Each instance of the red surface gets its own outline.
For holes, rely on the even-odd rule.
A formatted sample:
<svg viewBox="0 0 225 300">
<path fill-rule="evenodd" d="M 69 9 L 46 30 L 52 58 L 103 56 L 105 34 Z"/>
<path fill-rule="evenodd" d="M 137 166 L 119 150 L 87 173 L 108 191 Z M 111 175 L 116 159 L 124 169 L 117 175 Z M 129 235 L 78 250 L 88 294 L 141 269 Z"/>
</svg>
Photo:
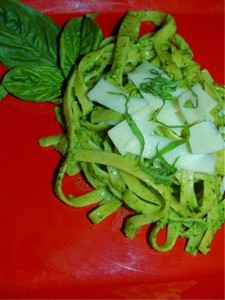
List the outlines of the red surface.
<svg viewBox="0 0 225 300">
<path fill-rule="evenodd" d="M 217 233 L 213 242 L 211 252 L 206 256 L 199 254 L 194 257 L 184 252 L 184 240 L 180 240 L 173 250 L 167 253 L 158 253 L 150 248 L 146 241 L 146 228 L 142 229 L 134 240 L 127 239 L 121 232 L 122 212 L 118 212 L 97 226 L 91 224 L 85 215 L 90 208 L 74 209 L 60 202 L 55 196 L 52 190 L 52 183 L 55 169 L 60 160 L 59 155 L 53 150 L 40 148 L 37 142 L 38 138 L 50 134 L 58 133 L 60 129 L 54 119 L 52 105 L 45 103 L 37 104 L 17 100 L 8 95 L 0 104 L 0 120 L 1 136 L 0 157 L 1 161 L 0 174 L 0 298 L 51 298 L 71 298 L 172 299 L 224 299 L 224 227 Z M 186 38 L 195 54 L 194 58 L 200 63 L 202 67 L 207 68 L 219 83 L 224 83 L 224 52 L 223 1 L 204 1 L 204 8 L 196 5 L 203 1 L 178 1 L 172 0 L 167 10 L 171 12 L 174 10 L 179 32 Z M 119 3 L 119 1 L 106 1 L 104 3 L 117 3 L 117 13 L 109 12 L 100 16 L 99 20 L 104 30 L 105 34 L 109 34 L 119 18 L 126 9 L 134 7 L 139 3 L 139 9 L 146 8 L 146 1 L 132 1 Z M 64 10 L 56 11 L 52 6 L 48 11 L 60 25 L 70 16 Z M 81 191 L 86 188 L 80 177 L 71 180 L 68 184 L 75 184 L 75 190 Z M 25 2 L 46 12 L 45 1 L 30 1 Z M 149 1 L 148 8 L 167 9 L 164 1 L 158 1 L 158 8 Z M 175 3 L 184 3 L 179 9 Z M 212 10 L 205 10 L 213 3 Z M 53 1 L 56 7 L 60 1 Z M 78 2 L 69 1 L 70 5 Z M 182 13 L 186 4 L 187 10 Z M 91 5 L 92 1 L 85 1 Z"/>
</svg>

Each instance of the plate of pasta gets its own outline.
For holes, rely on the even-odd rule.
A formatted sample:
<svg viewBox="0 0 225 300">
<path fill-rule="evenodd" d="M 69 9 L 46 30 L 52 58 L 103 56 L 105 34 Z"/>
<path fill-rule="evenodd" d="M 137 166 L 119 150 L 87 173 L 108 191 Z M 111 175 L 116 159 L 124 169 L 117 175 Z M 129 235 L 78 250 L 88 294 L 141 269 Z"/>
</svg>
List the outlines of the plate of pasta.
<svg viewBox="0 0 225 300">
<path fill-rule="evenodd" d="M 60 1 L 49 3 L 33 1 L 3 0 L 0 4 L 0 80 L 0 125 L 2 129 L 0 194 L 1 200 L 1 264 L 0 295 L 5 298 L 161 299 L 222 299 L 224 295 L 224 207 L 225 175 L 224 164 L 225 142 L 224 104 L 225 98 L 223 61 L 224 49 L 223 19 L 224 10 L 222 1 L 205 1 L 203 6 L 200 2 L 184 1 L 179 6 L 175 0 L 166 5 L 163 1 L 152 2 L 140 1 L 127 2 L 109 1 L 102 3 L 68 1 L 63 7 Z"/>
</svg>

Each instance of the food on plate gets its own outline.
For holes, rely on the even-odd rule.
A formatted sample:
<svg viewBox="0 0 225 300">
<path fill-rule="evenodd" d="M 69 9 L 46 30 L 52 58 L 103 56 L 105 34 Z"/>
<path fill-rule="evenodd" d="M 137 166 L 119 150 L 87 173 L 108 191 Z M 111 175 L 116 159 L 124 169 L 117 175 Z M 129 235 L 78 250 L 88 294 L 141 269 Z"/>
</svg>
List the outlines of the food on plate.
<svg viewBox="0 0 225 300">
<path fill-rule="evenodd" d="M 185 251 L 195 255 L 199 252 L 207 254 L 214 236 L 225 222 L 224 209 L 224 156 L 225 150 L 224 87 L 216 83 L 206 69 L 201 69 L 199 64 L 193 60 L 193 53 L 184 38 L 178 34 L 174 17 L 162 11 L 130 11 L 126 13 L 115 35 L 104 37 L 100 25 L 95 21 L 96 15 L 92 14 L 71 18 L 63 27 L 59 27 L 47 16 L 15 0 L 3 0 L 0 4 L 0 24 L 1 28 L 0 51 L 0 60 L 8 69 L 1 82 L 0 93 L 2 99 L 8 92 L 22 100 L 52 102 L 57 120 L 63 129 L 59 134 L 41 138 L 39 142 L 42 147 L 53 147 L 62 155 L 63 159 L 55 180 L 55 192 L 59 199 L 71 206 L 80 207 L 95 205 L 88 216 L 94 224 L 98 224 L 121 207 L 125 207 L 132 213 L 125 219 L 124 234 L 130 239 L 134 238 L 142 226 L 151 225 L 149 244 L 157 251 L 165 252 L 172 249 L 179 237 L 187 239 Z M 81 196 L 67 195 L 63 188 L 64 176 L 73 176 L 79 172 L 83 173 L 92 190 Z M 140 29 L 143 22 L 149 22 L 155 26 L 149 32 L 140 34 Z M 163 244 L 159 242 L 158 235 L 162 229 L 166 229 L 166 238 Z"/>
</svg>

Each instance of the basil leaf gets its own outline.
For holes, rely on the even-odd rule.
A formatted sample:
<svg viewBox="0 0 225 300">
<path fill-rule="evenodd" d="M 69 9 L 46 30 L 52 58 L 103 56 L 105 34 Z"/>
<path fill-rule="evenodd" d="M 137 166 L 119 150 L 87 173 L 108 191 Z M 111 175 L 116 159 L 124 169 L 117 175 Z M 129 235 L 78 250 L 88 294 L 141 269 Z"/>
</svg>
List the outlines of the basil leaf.
<svg viewBox="0 0 225 300">
<path fill-rule="evenodd" d="M 150 159 L 148 160 L 152 162 L 153 164 L 154 160 L 160 157 L 162 157 L 162 155 L 167 153 L 168 152 L 185 143 L 185 139 L 181 139 L 183 140 L 175 140 L 170 143 L 166 146 L 160 150 L 159 151 L 157 146 L 157 153 Z"/>
<path fill-rule="evenodd" d="M 70 73 L 73 67 L 82 56 L 98 48 L 103 38 L 103 35 L 99 25 L 92 20 L 92 14 L 87 16 L 74 18 L 69 20 L 65 25 L 61 34 L 60 39 L 60 64 L 64 74 L 66 78 Z"/>
<path fill-rule="evenodd" d="M 1 100 L 7 95 L 7 91 L 1 84 L 0 86 L 0 100 Z"/>
<path fill-rule="evenodd" d="M 17 65 L 25 64 L 53 66 L 57 66 L 57 39 L 60 28 L 47 16 L 16 0 L 0 0 L 0 60 L 6 67 L 11 68 Z"/>
<path fill-rule="evenodd" d="M 92 20 L 91 16 L 86 16 L 88 15 L 84 16 L 83 22 L 81 30 L 81 40 L 80 51 L 80 55 L 84 55 L 91 51 L 96 50 L 99 46 L 103 38 L 103 34 L 98 24 L 92 21 Z"/>
<path fill-rule="evenodd" d="M 139 129 L 132 117 L 127 111 L 125 114 L 125 119 L 130 127 L 132 131 L 137 138 L 140 144 L 140 156 L 142 156 L 144 150 L 145 142 L 144 137 L 142 133 Z"/>
<path fill-rule="evenodd" d="M 58 97 L 62 94 L 61 90 L 63 85 L 64 79 L 61 70 L 55 67 L 42 66 L 30 65 L 21 65 L 13 68 L 7 72 L 2 81 L 2 85 L 8 92 L 12 94 L 18 98 L 23 100 L 38 101 L 43 101 L 52 100 Z"/>
<path fill-rule="evenodd" d="M 68 21 L 65 25 L 61 34 L 60 39 L 60 64 L 64 74 L 67 77 L 69 74 L 76 61 L 79 56 L 80 46 L 80 33 L 83 17 L 78 17 L 80 18 L 74 18 Z"/>
</svg>

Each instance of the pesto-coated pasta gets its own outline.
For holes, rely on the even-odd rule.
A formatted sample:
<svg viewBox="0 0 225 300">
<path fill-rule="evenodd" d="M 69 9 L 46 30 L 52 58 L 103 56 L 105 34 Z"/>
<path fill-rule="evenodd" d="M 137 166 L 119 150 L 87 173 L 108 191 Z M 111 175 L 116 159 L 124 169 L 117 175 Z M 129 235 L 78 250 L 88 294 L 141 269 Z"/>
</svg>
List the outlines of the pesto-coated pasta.
<svg viewBox="0 0 225 300">
<path fill-rule="evenodd" d="M 199 64 L 192 59 L 192 52 L 185 40 L 176 32 L 176 23 L 172 16 L 162 12 L 154 11 L 132 11 L 127 13 L 122 22 L 117 36 L 105 38 L 97 49 L 86 54 L 74 68 L 68 80 L 60 111 L 65 122 L 65 134 L 44 138 L 39 141 L 42 146 L 47 146 L 51 145 L 62 154 L 63 158 L 55 183 L 55 193 L 66 204 L 76 207 L 86 206 L 96 204 L 95 208 L 89 215 L 90 220 L 96 225 L 124 205 L 134 213 L 126 219 L 124 233 L 129 238 L 134 238 L 141 226 L 149 224 L 151 228 L 149 243 L 155 250 L 163 252 L 171 250 L 179 237 L 187 239 L 186 251 L 194 255 L 199 251 L 205 254 L 210 250 L 210 245 L 214 235 L 224 222 L 224 203 L 223 195 L 220 190 L 221 180 L 224 175 L 216 171 L 212 174 L 183 168 L 176 166 L 179 156 L 171 163 L 166 160 L 166 154 L 188 144 L 190 136 L 190 127 L 203 119 L 198 120 L 193 123 L 186 121 L 182 124 L 166 124 L 164 119 L 159 119 L 164 107 L 173 99 L 177 100 L 178 95 L 174 94 L 177 88 L 187 90 L 198 84 L 216 101 L 216 105 L 207 113 L 214 117 L 214 124 L 217 129 L 224 125 L 218 113 L 222 110 L 224 103 L 224 89 L 216 84 L 206 70 L 201 70 Z M 129 110 L 129 105 L 132 97 L 136 97 L 136 102 L 148 93 L 161 98 L 162 104 L 154 110 L 151 120 L 153 125 L 158 123 L 154 130 L 158 137 L 171 139 L 171 143 L 160 149 L 156 147 L 154 156 L 148 157 L 144 156 L 145 141 L 144 134 L 135 121 L 133 115 Z M 122 155 L 108 135 L 109 130 L 124 121 L 128 123 L 131 132 L 139 144 L 141 150 L 139 154 L 128 152 Z M 117 111 L 89 98 L 89 93 L 102 78 L 114 86 L 116 90 L 108 91 L 108 96 L 121 98 L 125 102 L 124 111 Z M 67 197 L 63 190 L 63 179 L 66 174 L 72 175 L 82 171 L 93 189 L 90 193 L 76 197 L 72 195 Z M 145 90 L 141 90 L 128 76 L 146 61 L 155 67 L 149 72 L 150 82 L 145 81 Z M 193 99 L 187 97 L 182 108 L 190 111 L 200 107 L 198 103 L 194 101 L 197 95 L 193 92 Z M 141 23 L 145 21 L 154 22 L 155 30 L 140 36 L 139 32 Z M 164 227 L 168 231 L 164 244 L 158 244 L 158 234 Z"/>
</svg>

